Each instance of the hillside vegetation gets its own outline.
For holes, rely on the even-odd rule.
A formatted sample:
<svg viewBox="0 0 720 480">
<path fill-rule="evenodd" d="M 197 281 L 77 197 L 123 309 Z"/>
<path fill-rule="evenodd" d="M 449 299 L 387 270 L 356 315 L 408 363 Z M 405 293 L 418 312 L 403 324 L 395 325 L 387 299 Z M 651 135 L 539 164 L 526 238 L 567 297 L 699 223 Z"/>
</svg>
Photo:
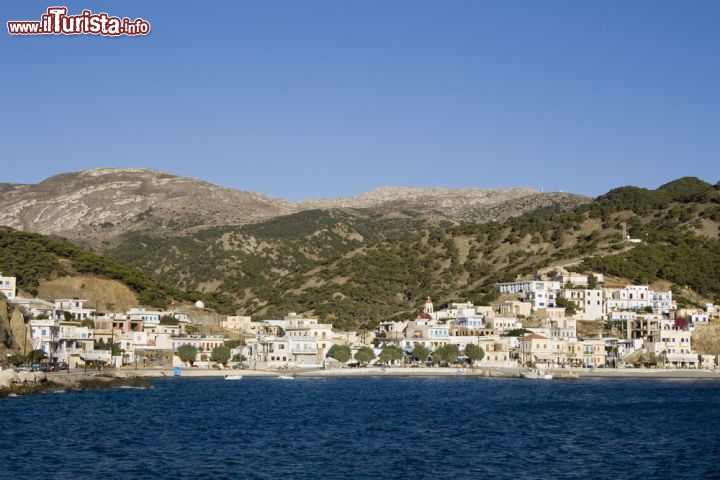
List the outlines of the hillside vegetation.
<svg viewBox="0 0 720 480">
<path fill-rule="evenodd" d="M 124 236 L 118 247 L 106 253 L 109 258 L 139 268 L 152 277 L 174 287 L 230 297 L 241 313 L 261 318 L 278 317 L 292 311 L 320 317 L 340 327 L 371 326 L 384 319 L 411 315 L 428 295 L 438 303 L 463 300 L 486 303 L 495 297 L 497 283 L 548 265 L 572 265 L 579 270 L 591 269 L 645 283 L 663 278 L 678 286 L 688 286 L 707 298 L 716 299 L 720 290 L 720 246 L 717 239 L 720 216 L 720 188 L 695 178 L 682 178 L 654 190 L 631 187 L 617 188 L 591 202 L 564 213 L 550 207 L 501 223 L 450 222 L 446 219 L 412 213 L 387 215 L 352 209 L 305 211 L 250 225 L 207 228 L 188 233 L 158 236 L 150 232 L 134 232 Z M 626 242 L 622 235 L 624 231 L 643 242 L 639 244 Z"/>
<path fill-rule="evenodd" d="M 6 227 L 0 227 L 0 270 L 3 274 L 17 277 L 18 288 L 35 296 L 42 281 L 77 275 L 88 275 L 120 281 L 136 294 L 139 303 L 148 306 L 164 308 L 173 300 L 188 301 L 203 300 L 210 306 L 229 313 L 234 310 L 229 299 L 219 292 L 212 294 L 203 294 L 188 292 L 158 282 L 146 274 L 133 267 L 121 264 L 110 259 L 87 251 L 64 240 L 31 233 L 17 231 Z"/>
</svg>

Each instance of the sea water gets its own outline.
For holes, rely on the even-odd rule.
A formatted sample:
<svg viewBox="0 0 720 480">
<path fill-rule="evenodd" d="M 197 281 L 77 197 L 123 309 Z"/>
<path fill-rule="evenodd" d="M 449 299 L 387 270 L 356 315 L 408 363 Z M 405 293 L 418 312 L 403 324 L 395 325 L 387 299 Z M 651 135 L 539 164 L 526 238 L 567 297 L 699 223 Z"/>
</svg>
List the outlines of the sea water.
<svg viewBox="0 0 720 480">
<path fill-rule="evenodd" d="M 169 478 L 316 479 L 322 478 L 377 479 L 505 479 L 623 479 L 628 478 L 683 479 L 720 478 L 720 380 L 590 379 L 555 381 L 461 377 L 384 378 L 298 378 L 292 382 L 269 378 L 249 378 L 231 382 L 215 379 L 170 378 L 153 381 L 151 388 L 49 393 L 0 399 L 0 479 L 118 478 L 159 479 Z"/>
</svg>

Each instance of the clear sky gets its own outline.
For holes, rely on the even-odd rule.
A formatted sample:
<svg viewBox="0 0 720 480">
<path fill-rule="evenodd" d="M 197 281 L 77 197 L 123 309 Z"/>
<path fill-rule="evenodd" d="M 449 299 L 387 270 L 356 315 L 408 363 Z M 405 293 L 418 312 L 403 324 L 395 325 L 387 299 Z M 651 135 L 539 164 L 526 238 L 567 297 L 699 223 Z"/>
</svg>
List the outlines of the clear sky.
<svg viewBox="0 0 720 480">
<path fill-rule="evenodd" d="M 443 0 L 129 1 L 25 2 L 0 3 L 0 182 L 36 183 L 53 174 L 107 166 L 146 167 L 292 200 L 353 195 L 381 186 L 480 187 L 528 186 L 596 196 L 622 184 L 654 188 L 677 177 L 693 175 L 715 184 L 720 178 L 720 1 L 605 0 Z M 147 37 L 76 35 L 13 36 L 7 33 L 7 20 L 37 20 L 53 5 L 67 6 L 71 15 L 86 9 L 150 22 L 152 31 Z"/>
</svg>

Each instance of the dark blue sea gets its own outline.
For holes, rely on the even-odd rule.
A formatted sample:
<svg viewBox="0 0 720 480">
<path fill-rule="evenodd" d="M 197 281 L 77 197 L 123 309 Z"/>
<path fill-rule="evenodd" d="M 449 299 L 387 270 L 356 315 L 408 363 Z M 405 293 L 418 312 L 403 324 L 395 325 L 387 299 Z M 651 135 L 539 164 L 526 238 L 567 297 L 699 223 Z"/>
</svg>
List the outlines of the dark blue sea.
<svg viewBox="0 0 720 480">
<path fill-rule="evenodd" d="M 252 377 L 230 382 L 219 379 L 158 379 L 150 388 L 39 394 L 0 399 L 0 479 L 108 479 L 112 478 L 163 479 L 235 478 L 242 479 L 317 479 L 321 478 L 378 479 L 720 479 L 720 381 L 599 379 L 542 382 L 517 379 L 455 378 L 299 378 L 293 381 Z"/>
</svg>

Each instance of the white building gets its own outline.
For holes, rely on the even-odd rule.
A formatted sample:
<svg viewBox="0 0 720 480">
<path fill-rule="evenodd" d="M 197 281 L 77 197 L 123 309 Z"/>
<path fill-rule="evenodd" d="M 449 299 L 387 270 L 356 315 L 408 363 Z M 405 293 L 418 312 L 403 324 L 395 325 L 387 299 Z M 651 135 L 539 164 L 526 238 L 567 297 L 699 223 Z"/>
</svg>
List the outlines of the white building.
<svg viewBox="0 0 720 480">
<path fill-rule="evenodd" d="M 553 280 L 523 280 L 525 281 L 520 281 L 499 283 L 498 286 L 501 293 L 506 294 L 525 294 L 528 292 L 533 292 L 540 291 L 538 292 L 556 291 L 560 289 L 562 285 L 559 281 Z"/>
<path fill-rule="evenodd" d="M 66 362 L 74 368 L 78 367 L 91 357 L 95 357 L 89 353 L 94 352 L 94 341 L 93 332 L 87 327 L 83 327 L 77 322 L 68 322 L 60 321 L 57 342 L 57 349 L 54 356 L 60 361 Z"/>
<path fill-rule="evenodd" d="M 693 368 L 698 366 L 698 355 L 691 347 L 691 338 L 692 332 L 688 330 L 682 330 L 674 328 L 674 322 L 665 320 L 661 324 L 661 328 L 659 335 L 655 335 L 652 342 L 648 342 L 648 350 L 658 358 L 662 364 L 666 366 L 681 367 L 689 367 Z"/>
<path fill-rule="evenodd" d="M 623 288 L 605 289 L 607 312 L 619 310 L 642 310 L 651 305 L 649 287 L 645 285 L 631 285 Z"/>
<path fill-rule="evenodd" d="M 672 291 L 664 291 L 660 292 L 656 291 L 649 291 L 650 297 L 651 306 L 655 313 L 668 313 L 672 310 L 675 310 L 677 307 L 676 303 L 672 299 Z"/>
<path fill-rule="evenodd" d="M 518 319 L 514 317 L 503 317 L 497 316 L 491 319 L 487 319 L 486 326 L 488 328 L 496 330 L 499 334 L 503 334 L 508 332 L 514 330 L 522 328 L 522 323 L 518 321 Z"/>
<path fill-rule="evenodd" d="M 279 335 L 268 335 L 263 332 L 258 334 L 256 339 L 248 342 L 248 358 L 251 365 L 255 367 L 287 366 L 318 367 L 322 365 L 333 343 L 333 334 L 332 325 L 319 323 L 317 319 L 303 318 L 292 312 L 285 319 L 281 320 L 269 320 L 265 322 L 268 326 L 276 327 Z"/>
<path fill-rule="evenodd" d="M 135 321 L 142 321 L 144 325 L 158 325 L 162 316 L 167 313 L 163 311 L 147 310 L 141 307 L 137 307 L 135 308 L 130 308 L 126 313 L 127 319 Z"/>
<path fill-rule="evenodd" d="M 57 321 L 53 319 L 32 319 L 29 323 L 31 344 L 33 350 L 43 350 L 48 359 L 52 359 L 54 353 L 57 349 L 57 344 L 59 333 L 59 326 Z"/>
<path fill-rule="evenodd" d="M 68 312 L 71 316 L 73 320 L 84 320 L 92 317 L 96 309 L 86 308 L 84 304 L 88 301 L 83 299 L 72 298 L 74 299 L 58 299 L 54 300 L 56 315 L 59 320 L 64 320 L 64 314 L 61 312 Z"/>
<path fill-rule="evenodd" d="M 561 317 L 550 321 L 550 326 L 548 329 L 548 336 L 552 339 L 559 339 L 569 341 L 575 340 L 577 335 L 577 323 L 576 319 L 567 317 Z"/>
<path fill-rule="evenodd" d="M 403 341 L 402 348 L 414 348 L 412 343 L 417 343 L 427 347 L 433 350 L 448 343 L 449 337 L 449 325 L 437 323 L 433 320 L 424 320 L 418 319 L 408 323 Z"/>
<path fill-rule="evenodd" d="M 597 320 L 602 318 L 605 312 L 603 294 L 602 290 L 598 289 L 565 289 L 560 294 L 565 298 L 574 303 L 576 310 L 575 318 L 582 320 Z"/>
<path fill-rule="evenodd" d="M 247 349 L 250 368 L 267 368 L 288 366 L 292 360 L 290 352 L 290 344 L 288 336 L 280 337 L 273 335 L 260 334 L 256 339 L 248 342 Z"/>
<path fill-rule="evenodd" d="M 332 344 L 333 336 L 332 325 L 326 324 L 318 323 L 317 319 L 308 319 L 300 317 L 292 313 L 285 319 L 283 328 L 289 340 L 289 345 L 291 360 L 295 365 L 302 366 L 321 366 Z"/>
<path fill-rule="evenodd" d="M 655 292 L 646 285 L 630 285 L 623 288 L 604 289 L 606 305 L 606 312 L 610 312 L 624 310 L 628 311 L 632 310 L 637 311 L 643 310 L 649 307 L 652 308 L 654 313 L 668 313 L 676 308 L 676 304 L 672 299 L 672 291 Z"/>
<path fill-rule="evenodd" d="M 13 300 L 16 295 L 16 277 L 6 276 L 2 276 L 2 273 L 0 273 L 0 293 L 4 294 L 8 300 Z"/>
<path fill-rule="evenodd" d="M 476 307 L 470 302 L 450 303 L 447 308 L 441 310 L 435 311 L 434 310 L 432 302 L 430 298 L 428 298 L 424 308 L 424 313 L 430 314 L 434 320 L 444 319 L 444 320 L 457 318 L 461 316 L 472 316 L 476 314 Z"/>
</svg>

